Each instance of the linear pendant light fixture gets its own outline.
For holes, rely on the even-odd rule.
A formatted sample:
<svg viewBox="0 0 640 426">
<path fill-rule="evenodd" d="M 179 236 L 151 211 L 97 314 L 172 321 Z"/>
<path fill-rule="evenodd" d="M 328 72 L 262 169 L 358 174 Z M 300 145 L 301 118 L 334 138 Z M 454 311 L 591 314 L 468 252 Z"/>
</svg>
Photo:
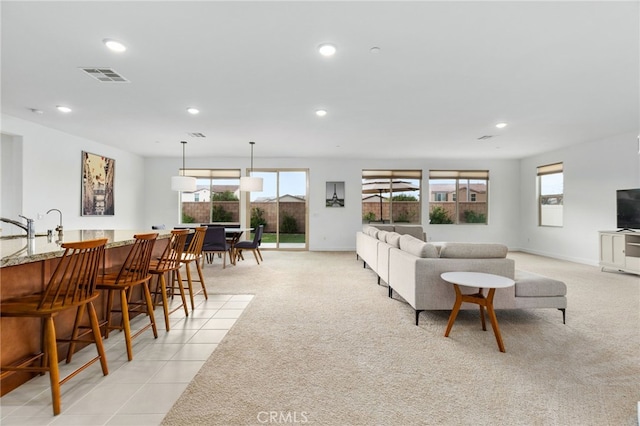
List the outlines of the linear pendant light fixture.
<svg viewBox="0 0 640 426">
<path fill-rule="evenodd" d="M 249 143 L 251 147 L 251 165 L 250 170 L 247 176 L 242 176 L 240 179 L 240 191 L 251 192 L 259 192 L 263 191 L 263 179 L 260 177 L 255 177 L 251 176 L 253 169 L 253 147 L 256 142 L 250 141 Z"/>
<path fill-rule="evenodd" d="M 181 141 L 183 148 L 182 161 L 183 159 L 182 175 L 176 176 L 171 177 L 171 189 L 175 191 L 188 192 L 194 192 L 196 189 L 196 178 L 187 176 L 184 175 L 186 171 L 185 164 L 185 151 L 186 141 Z"/>
</svg>

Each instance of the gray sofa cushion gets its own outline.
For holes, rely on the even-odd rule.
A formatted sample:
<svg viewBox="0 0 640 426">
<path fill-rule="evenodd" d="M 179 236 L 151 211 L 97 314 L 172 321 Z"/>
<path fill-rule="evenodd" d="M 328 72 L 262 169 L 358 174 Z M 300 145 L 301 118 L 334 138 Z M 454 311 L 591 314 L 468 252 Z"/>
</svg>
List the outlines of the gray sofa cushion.
<svg viewBox="0 0 640 426">
<path fill-rule="evenodd" d="M 366 233 L 370 236 L 376 239 L 379 231 L 377 228 L 373 227 L 368 227 L 366 231 Z"/>
<path fill-rule="evenodd" d="M 541 297 L 566 296 L 566 287 L 565 283 L 548 277 L 528 272 L 517 270 L 515 274 L 515 279 L 516 283 L 515 288 L 515 293 L 516 297 Z"/>
<path fill-rule="evenodd" d="M 424 234 L 423 227 L 419 225 L 395 225 L 394 230 L 398 233 L 403 235 L 406 234 L 414 236 L 414 237 L 424 241 Z"/>
<path fill-rule="evenodd" d="M 386 236 L 386 243 L 396 248 L 400 248 L 400 240 L 401 236 L 399 233 L 393 232 L 389 232 Z"/>
<path fill-rule="evenodd" d="M 447 242 L 442 244 L 440 251 L 440 258 L 472 258 L 476 259 L 489 258 L 505 258 L 508 250 L 506 246 L 502 244 L 486 243 L 451 243 Z"/>
<path fill-rule="evenodd" d="M 437 258 L 438 254 L 437 249 L 431 244 L 426 243 L 419 239 L 407 234 L 400 236 L 399 242 L 399 246 L 401 250 L 418 257 L 423 258 Z"/>
</svg>

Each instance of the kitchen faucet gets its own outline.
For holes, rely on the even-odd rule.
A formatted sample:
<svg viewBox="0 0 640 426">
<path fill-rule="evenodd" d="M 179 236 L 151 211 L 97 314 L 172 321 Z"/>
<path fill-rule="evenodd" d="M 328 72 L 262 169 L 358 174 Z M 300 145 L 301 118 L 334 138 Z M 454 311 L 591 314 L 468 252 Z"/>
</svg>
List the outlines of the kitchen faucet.
<svg viewBox="0 0 640 426">
<path fill-rule="evenodd" d="M 35 238 L 35 233 L 34 220 L 21 215 L 18 216 L 28 221 L 26 225 L 20 222 L 13 220 L 5 218 L 0 218 L 0 221 L 12 224 L 26 231 L 27 233 L 27 238 Z"/>
<path fill-rule="evenodd" d="M 62 219 L 62 212 L 58 209 L 51 209 L 47 211 L 47 215 L 48 214 L 53 211 L 57 211 L 59 213 L 60 219 L 59 225 L 54 229 L 60 234 L 62 234 L 63 230 Z"/>
</svg>

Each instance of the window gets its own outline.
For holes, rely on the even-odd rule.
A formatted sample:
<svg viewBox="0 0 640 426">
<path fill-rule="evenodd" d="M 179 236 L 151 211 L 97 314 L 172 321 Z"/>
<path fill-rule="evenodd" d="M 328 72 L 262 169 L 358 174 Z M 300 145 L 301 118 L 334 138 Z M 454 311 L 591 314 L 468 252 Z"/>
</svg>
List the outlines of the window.
<svg viewBox="0 0 640 426">
<path fill-rule="evenodd" d="M 489 171 L 482 171 L 432 170 L 429 174 L 429 224 L 466 224 L 471 223 L 488 224 L 488 191 Z"/>
<path fill-rule="evenodd" d="M 362 170 L 362 215 L 364 223 L 410 223 L 421 224 L 421 187 L 422 171 L 418 170 Z"/>
<path fill-rule="evenodd" d="M 195 177 L 197 181 L 197 187 L 195 192 L 180 192 L 181 210 L 181 223 L 240 223 L 239 179 L 240 175 L 240 169 L 185 169 L 185 175 Z"/>
<path fill-rule="evenodd" d="M 443 192 L 436 192 L 434 195 L 434 200 L 437 201 L 447 201 L 447 193 Z"/>
<path fill-rule="evenodd" d="M 556 163 L 548 165 L 537 167 L 539 226 L 552 226 L 559 227 L 563 226 L 563 163 Z"/>
</svg>

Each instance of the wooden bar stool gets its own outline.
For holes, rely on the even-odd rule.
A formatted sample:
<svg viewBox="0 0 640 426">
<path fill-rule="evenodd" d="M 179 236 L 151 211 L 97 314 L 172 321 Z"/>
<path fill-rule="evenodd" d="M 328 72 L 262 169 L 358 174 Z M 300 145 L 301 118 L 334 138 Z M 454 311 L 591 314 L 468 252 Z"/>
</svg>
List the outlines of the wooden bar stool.
<svg viewBox="0 0 640 426">
<path fill-rule="evenodd" d="M 154 314 L 154 308 L 148 284 L 151 278 L 149 271 L 149 266 L 154 245 L 159 233 L 146 234 L 134 235 L 135 241 L 126 259 L 118 271 L 107 273 L 100 278 L 97 286 L 98 290 L 107 290 L 105 339 L 109 337 L 110 330 L 124 330 L 127 355 L 130 362 L 133 358 L 132 345 L 131 340 L 152 327 L 154 338 L 158 337 Z M 150 323 L 138 331 L 132 337 L 130 325 L 130 312 L 142 312 L 148 315 Z M 143 301 L 132 301 L 133 289 L 137 286 L 142 286 Z M 112 323 L 114 311 L 121 313 L 120 323 L 116 325 Z M 120 308 L 113 308 L 114 296 L 117 292 L 120 298 Z M 77 320 L 74 329 L 74 336 L 79 326 Z M 68 355 L 67 362 L 71 361 L 72 351 Z"/>
<path fill-rule="evenodd" d="M 169 314 L 183 307 L 187 317 L 188 311 L 185 294 L 180 272 L 181 260 L 187 236 L 191 230 L 185 229 L 175 229 L 171 231 L 171 237 L 169 243 L 160 258 L 150 262 L 149 273 L 157 276 L 156 280 L 156 284 L 152 292 L 154 296 L 154 306 L 161 304 L 163 307 L 165 321 L 166 331 L 170 330 Z M 182 303 L 169 311 L 169 303 L 167 295 L 167 286 L 165 274 L 168 274 L 171 281 L 171 288 L 177 283 Z M 156 302 L 159 295 L 161 299 L 160 302 Z"/>
<path fill-rule="evenodd" d="M 8 299 L 0 303 L 0 315 L 4 317 L 23 317 L 40 318 L 43 323 L 43 335 L 42 352 L 9 366 L 2 366 L 0 378 L 18 371 L 49 372 L 51 386 L 53 413 L 57 416 L 61 410 L 61 397 L 60 386 L 93 363 L 100 359 L 103 375 L 108 375 L 108 368 L 103 346 L 96 312 L 93 302 L 100 294 L 96 289 L 98 271 L 103 259 L 107 238 L 87 241 L 63 243 L 64 253 L 45 289 L 42 293 Z M 76 317 L 81 318 L 87 310 L 93 336 L 92 340 L 80 340 L 76 338 L 74 342 L 80 341 L 95 343 L 98 355 L 61 380 L 59 375 L 57 341 L 71 342 L 71 339 L 57 339 L 54 320 L 55 316 L 65 311 L 76 309 Z M 39 366 L 32 365 L 39 360 Z"/>
<path fill-rule="evenodd" d="M 188 287 L 192 311 L 195 309 L 194 300 L 194 296 L 200 293 L 204 294 L 205 299 L 208 299 L 207 292 L 201 267 L 201 260 L 203 256 L 203 245 L 206 233 L 208 228 L 206 226 L 195 228 L 195 232 L 184 252 L 182 253 L 181 262 L 185 267 Z M 192 280 L 192 276 L 190 266 L 194 262 L 198 272 L 199 280 Z M 201 288 L 198 292 L 194 293 L 193 286 L 193 281 L 201 283 Z"/>
</svg>

